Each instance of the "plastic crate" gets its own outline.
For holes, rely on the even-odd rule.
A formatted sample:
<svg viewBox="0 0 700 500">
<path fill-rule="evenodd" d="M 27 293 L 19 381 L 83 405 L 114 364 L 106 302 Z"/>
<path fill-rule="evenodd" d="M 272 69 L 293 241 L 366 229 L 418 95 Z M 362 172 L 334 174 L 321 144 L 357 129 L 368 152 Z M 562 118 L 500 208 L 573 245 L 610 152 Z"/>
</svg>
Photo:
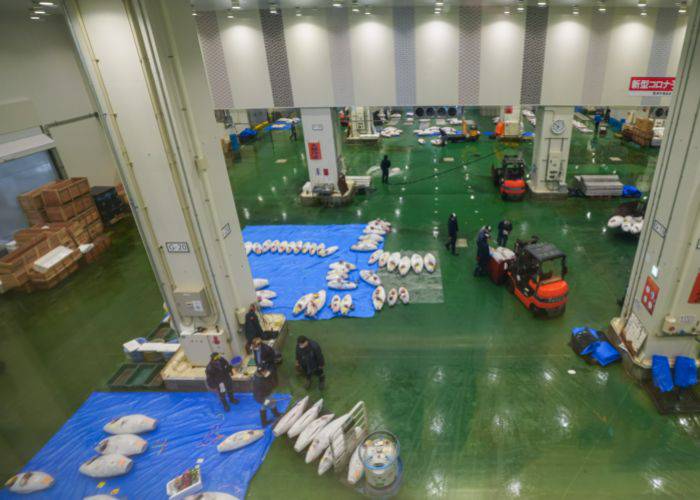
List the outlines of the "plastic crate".
<svg viewBox="0 0 700 500">
<path fill-rule="evenodd" d="M 110 390 L 153 390 L 162 387 L 163 383 L 160 373 L 165 363 L 126 363 L 121 365 L 112 377 L 108 380 L 107 385 Z"/>
</svg>

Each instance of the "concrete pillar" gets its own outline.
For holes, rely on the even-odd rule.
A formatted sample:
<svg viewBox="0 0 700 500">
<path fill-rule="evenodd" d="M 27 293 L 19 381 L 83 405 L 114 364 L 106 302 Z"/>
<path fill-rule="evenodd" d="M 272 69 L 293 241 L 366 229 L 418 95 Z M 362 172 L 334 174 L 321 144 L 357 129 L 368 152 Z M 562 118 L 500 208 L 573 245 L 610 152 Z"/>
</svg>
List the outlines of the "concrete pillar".
<svg viewBox="0 0 700 500">
<path fill-rule="evenodd" d="M 567 196 L 566 176 L 572 131 L 573 108 L 562 106 L 539 106 L 536 112 L 536 123 L 535 142 L 533 150 L 532 169 L 528 184 L 531 191 L 534 195 Z"/>
<path fill-rule="evenodd" d="M 338 119 L 336 111 L 330 108 L 301 108 L 301 117 L 309 177 L 309 179 L 313 187 L 325 184 L 332 184 L 337 187 L 339 167 L 341 160 L 340 147 L 341 143 L 338 136 Z"/>
<path fill-rule="evenodd" d="M 621 316 L 611 321 L 614 329 L 629 351 L 631 360 L 639 367 L 649 368 L 653 354 L 669 356 L 672 365 L 676 356 L 688 356 L 698 359 L 700 327 L 700 169 L 698 152 L 700 148 L 700 129 L 697 125 L 697 118 L 700 113 L 700 11 L 695 3 L 691 8 L 666 130 L 665 141 L 661 148 L 649 198 L 642 231 Z"/>
<path fill-rule="evenodd" d="M 201 359 L 208 358 L 207 351 L 217 350 L 227 355 L 243 354 L 244 339 L 237 333 L 236 310 L 256 301 L 236 211 L 213 113 L 213 104 L 206 78 L 189 0 L 66 0 L 65 7 L 67 21 L 75 42 L 77 51 L 92 90 L 142 237 L 163 295 L 179 332 L 189 334 L 199 327 L 205 331 L 199 338 Z"/>
</svg>

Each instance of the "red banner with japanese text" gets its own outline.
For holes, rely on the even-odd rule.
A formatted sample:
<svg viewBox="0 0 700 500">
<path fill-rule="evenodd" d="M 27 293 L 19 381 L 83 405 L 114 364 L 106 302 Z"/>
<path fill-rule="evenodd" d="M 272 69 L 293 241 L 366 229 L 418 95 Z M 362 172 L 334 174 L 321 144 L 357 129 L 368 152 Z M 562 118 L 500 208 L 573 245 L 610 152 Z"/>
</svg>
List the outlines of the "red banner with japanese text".
<svg viewBox="0 0 700 500">
<path fill-rule="evenodd" d="M 642 96 L 663 96 L 670 95 L 674 89 L 675 81 L 675 77 L 630 77 L 629 92 L 631 95 Z"/>
</svg>

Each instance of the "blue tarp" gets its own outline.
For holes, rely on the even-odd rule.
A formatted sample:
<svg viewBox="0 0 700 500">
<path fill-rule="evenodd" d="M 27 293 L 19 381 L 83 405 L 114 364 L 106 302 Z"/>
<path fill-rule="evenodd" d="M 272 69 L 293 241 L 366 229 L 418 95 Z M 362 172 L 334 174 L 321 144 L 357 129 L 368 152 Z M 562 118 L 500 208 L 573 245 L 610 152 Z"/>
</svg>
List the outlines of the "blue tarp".
<svg viewBox="0 0 700 500">
<path fill-rule="evenodd" d="M 693 358 L 682 356 L 678 356 L 675 358 L 674 371 L 674 382 L 676 386 L 685 388 L 694 386 L 697 382 L 697 368 L 695 360 Z"/>
<path fill-rule="evenodd" d="M 110 494 L 119 498 L 166 499 L 166 483 L 188 468 L 200 464 L 205 491 L 225 492 L 244 499 L 250 481 L 263 461 L 273 439 L 270 427 L 261 440 L 237 451 L 221 454 L 216 449 L 217 444 L 228 435 L 244 429 L 260 428 L 259 407 L 250 394 L 237 394 L 241 402 L 228 413 L 224 413 L 217 397 L 210 393 L 172 393 L 168 392 L 130 393 L 98 393 L 91 394 L 88 399 L 22 470 L 34 470 L 46 472 L 54 477 L 56 483 L 47 490 L 29 495 L 14 494 L 5 489 L 0 490 L 0 499 L 28 498 L 39 499 L 76 498 L 99 494 Z M 109 436 L 101 428 L 115 416 L 140 413 L 159 419 L 156 430 L 140 435 L 150 443 L 146 453 L 132 457 L 134 467 L 124 476 L 101 480 L 82 475 L 78 470 L 82 463 L 96 455 L 94 448 L 100 440 Z M 289 395 L 277 395 L 280 412 L 287 408 Z"/>
<path fill-rule="evenodd" d="M 594 343 L 594 347 L 591 356 L 602 366 L 606 366 L 611 363 L 620 359 L 622 359 L 618 351 L 608 342 L 603 340 Z"/>
<path fill-rule="evenodd" d="M 657 355 L 653 355 L 652 360 L 652 376 L 654 385 L 662 392 L 670 392 L 674 387 L 671 371 L 668 358 L 665 356 Z"/>
<path fill-rule="evenodd" d="M 257 131 L 254 130 L 249 128 L 245 128 L 239 135 L 239 138 L 244 139 L 255 138 L 253 137 L 257 136 Z"/>
<path fill-rule="evenodd" d="M 266 132 L 267 131 L 277 131 L 290 130 L 291 128 L 291 124 L 287 122 L 279 122 L 279 121 L 265 127 Z M 276 125 L 275 126 L 274 129 L 272 125 Z"/>
<path fill-rule="evenodd" d="M 624 185 L 623 188 L 622 193 L 622 197 L 639 198 L 643 195 L 642 194 L 641 191 L 634 186 L 632 185 Z"/>
<path fill-rule="evenodd" d="M 278 297 L 272 299 L 274 307 L 264 309 L 266 313 L 283 313 L 287 319 L 306 319 L 303 314 L 296 317 L 292 315 L 293 308 L 299 298 L 305 294 L 325 289 L 327 294 L 326 304 L 315 319 L 330 319 L 334 316 L 329 306 L 332 296 L 338 293 L 341 297 L 348 293 L 352 296 L 355 309 L 349 313 L 349 317 L 372 317 L 374 313 L 371 297 L 374 288 L 359 278 L 359 269 L 377 269 L 377 264 L 367 265 L 371 252 L 354 252 L 349 249 L 363 232 L 364 224 L 352 225 L 299 225 L 249 226 L 243 229 L 244 240 L 262 243 L 266 240 L 293 241 L 324 243 L 326 247 L 339 246 L 338 252 L 324 258 L 301 254 L 277 254 L 267 253 L 259 256 L 251 253 L 248 257 L 254 278 L 267 278 L 270 283 L 268 288 L 276 292 Z M 346 260 L 356 265 L 358 269 L 349 274 L 349 280 L 359 282 L 357 290 L 332 290 L 327 288 L 326 274 L 329 270 L 329 264 L 340 260 Z"/>
</svg>

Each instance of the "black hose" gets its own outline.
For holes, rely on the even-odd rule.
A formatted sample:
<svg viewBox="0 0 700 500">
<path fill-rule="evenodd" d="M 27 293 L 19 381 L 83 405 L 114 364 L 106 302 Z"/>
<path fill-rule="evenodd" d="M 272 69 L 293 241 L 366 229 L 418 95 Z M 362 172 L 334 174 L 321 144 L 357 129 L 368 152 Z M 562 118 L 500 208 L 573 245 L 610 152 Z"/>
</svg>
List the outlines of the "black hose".
<svg viewBox="0 0 700 500">
<path fill-rule="evenodd" d="M 465 166 L 474 164 L 481 161 L 495 156 L 499 153 L 503 151 L 503 149 L 498 149 L 487 155 L 474 160 L 465 164 L 463 164 L 423 177 L 409 181 L 405 181 L 397 183 L 392 182 L 390 185 L 395 186 L 411 185 L 412 184 L 439 177 L 460 169 L 461 169 Z"/>
</svg>

